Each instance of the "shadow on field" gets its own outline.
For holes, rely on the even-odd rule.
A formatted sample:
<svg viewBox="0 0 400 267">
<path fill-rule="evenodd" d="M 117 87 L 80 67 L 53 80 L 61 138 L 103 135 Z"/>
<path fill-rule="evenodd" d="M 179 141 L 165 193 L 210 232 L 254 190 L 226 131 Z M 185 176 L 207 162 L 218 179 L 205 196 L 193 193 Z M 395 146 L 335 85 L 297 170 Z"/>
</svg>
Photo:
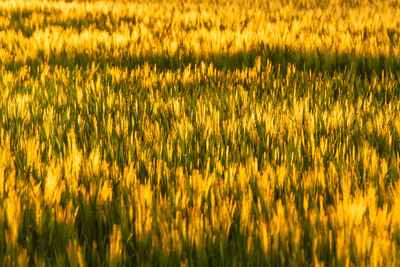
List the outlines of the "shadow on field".
<svg viewBox="0 0 400 267">
<path fill-rule="evenodd" d="M 39 52 L 37 56 L 28 60 L 27 62 L 11 62 L 4 67 L 9 70 L 18 69 L 24 65 L 31 66 L 32 74 L 36 74 L 38 70 L 38 66 L 45 62 L 52 66 L 61 66 L 67 68 L 73 69 L 77 67 L 84 69 L 91 66 L 93 62 L 101 67 L 112 66 L 118 66 L 124 68 L 132 69 L 147 62 L 151 65 L 156 65 L 158 70 L 164 70 L 168 69 L 173 70 L 185 68 L 188 64 L 197 65 L 203 61 L 207 64 L 211 63 L 218 69 L 239 69 L 253 66 L 256 58 L 260 55 L 264 64 L 268 60 L 275 66 L 280 65 L 281 74 L 285 74 L 287 65 L 291 64 L 295 65 L 296 69 L 301 70 L 327 74 L 331 75 L 340 72 L 349 71 L 364 78 L 369 78 L 375 74 L 381 75 L 382 71 L 394 73 L 399 79 L 400 75 L 400 58 L 396 57 L 381 55 L 373 56 L 367 56 L 354 53 L 342 53 L 318 50 L 305 52 L 292 49 L 288 47 L 273 47 L 262 43 L 254 48 L 234 53 L 222 53 L 202 55 L 196 55 L 188 51 L 180 51 L 179 56 L 171 56 L 167 54 L 145 54 L 137 56 L 125 55 L 122 51 L 118 51 L 123 56 L 113 56 L 109 53 L 102 53 L 101 49 L 96 53 L 88 54 L 82 51 L 54 53 L 49 56 L 45 56 L 43 52 Z"/>
</svg>

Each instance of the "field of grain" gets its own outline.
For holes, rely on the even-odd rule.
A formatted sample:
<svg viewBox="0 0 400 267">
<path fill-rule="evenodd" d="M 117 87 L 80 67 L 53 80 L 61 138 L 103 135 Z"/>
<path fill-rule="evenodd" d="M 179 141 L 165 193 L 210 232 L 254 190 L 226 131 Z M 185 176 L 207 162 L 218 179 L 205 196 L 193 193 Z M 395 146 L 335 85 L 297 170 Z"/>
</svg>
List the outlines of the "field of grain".
<svg viewBox="0 0 400 267">
<path fill-rule="evenodd" d="M 400 266 L 400 1 L 334 0 L 244 0 L 222 1 L 201 0 L 117 1 L 12 1 L 0 1 L 0 266 L 150 266 L 258 266 Z"/>
</svg>

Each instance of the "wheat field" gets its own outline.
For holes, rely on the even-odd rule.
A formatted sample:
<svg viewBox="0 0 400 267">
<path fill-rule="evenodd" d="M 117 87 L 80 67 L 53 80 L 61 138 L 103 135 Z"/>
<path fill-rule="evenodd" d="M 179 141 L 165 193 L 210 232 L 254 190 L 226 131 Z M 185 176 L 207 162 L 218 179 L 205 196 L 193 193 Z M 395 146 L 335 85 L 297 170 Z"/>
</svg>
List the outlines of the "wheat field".
<svg viewBox="0 0 400 267">
<path fill-rule="evenodd" d="M 217 1 L 208 0 L 76 1 L 0 1 L 0 266 L 271 266 L 400 266 L 400 1 L 356 0 L 247 0 Z"/>
</svg>

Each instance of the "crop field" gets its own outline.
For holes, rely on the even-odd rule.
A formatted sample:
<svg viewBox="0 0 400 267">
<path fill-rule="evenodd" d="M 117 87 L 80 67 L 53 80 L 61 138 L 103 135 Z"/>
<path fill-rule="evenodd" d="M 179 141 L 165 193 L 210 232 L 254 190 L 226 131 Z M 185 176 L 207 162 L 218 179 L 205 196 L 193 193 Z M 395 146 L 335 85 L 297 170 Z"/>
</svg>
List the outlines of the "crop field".
<svg viewBox="0 0 400 267">
<path fill-rule="evenodd" d="M 215 1 L 211 0 L 75 1 L 12 1 L 0 1 L 0 266 L 386 266 L 400 266 L 400 0 L 254 0 Z"/>
</svg>

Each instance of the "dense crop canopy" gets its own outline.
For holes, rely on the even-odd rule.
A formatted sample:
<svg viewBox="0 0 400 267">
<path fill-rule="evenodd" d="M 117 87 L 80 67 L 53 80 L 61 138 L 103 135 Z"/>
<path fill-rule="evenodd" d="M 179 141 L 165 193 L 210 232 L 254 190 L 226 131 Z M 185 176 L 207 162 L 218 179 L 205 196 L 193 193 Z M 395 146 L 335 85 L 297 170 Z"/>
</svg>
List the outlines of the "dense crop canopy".
<svg viewBox="0 0 400 267">
<path fill-rule="evenodd" d="M 155 265 L 229 265 L 379 265 L 400 265 L 400 3 L 396 1 L 311 0 L 295 1 L 255 1 L 236 0 L 225 3 L 210 1 L 125 1 L 85 2 L 1 1 L 0 6 L 0 265 Z"/>
</svg>

